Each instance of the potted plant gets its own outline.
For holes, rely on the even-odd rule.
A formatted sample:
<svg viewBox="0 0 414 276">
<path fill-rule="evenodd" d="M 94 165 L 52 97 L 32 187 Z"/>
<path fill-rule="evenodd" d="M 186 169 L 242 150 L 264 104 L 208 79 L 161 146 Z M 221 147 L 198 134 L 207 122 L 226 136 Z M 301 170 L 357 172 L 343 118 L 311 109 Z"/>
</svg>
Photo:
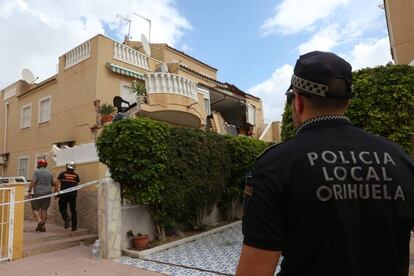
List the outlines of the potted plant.
<svg viewBox="0 0 414 276">
<path fill-rule="evenodd" d="M 145 85 L 145 83 L 134 81 L 133 84 L 133 89 L 132 93 L 136 94 L 136 99 L 138 104 L 146 103 L 146 99 L 147 93 Z"/>
<path fill-rule="evenodd" d="M 132 230 L 127 231 L 127 235 L 133 242 L 136 249 L 140 250 L 148 248 L 149 241 L 149 236 L 148 234 L 144 234 L 138 233 L 135 235 Z"/>
<path fill-rule="evenodd" d="M 99 111 L 98 111 L 101 115 L 101 120 L 102 124 L 104 124 L 112 121 L 112 115 L 114 111 L 115 113 L 115 107 L 110 104 L 103 103 L 99 108 Z"/>
</svg>

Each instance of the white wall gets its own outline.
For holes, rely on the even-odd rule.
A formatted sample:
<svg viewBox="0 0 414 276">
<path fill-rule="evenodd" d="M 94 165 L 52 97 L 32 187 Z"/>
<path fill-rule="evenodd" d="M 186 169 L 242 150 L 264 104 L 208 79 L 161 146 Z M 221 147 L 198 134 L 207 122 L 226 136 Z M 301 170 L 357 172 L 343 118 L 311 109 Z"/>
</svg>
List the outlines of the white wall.
<svg viewBox="0 0 414 276">
<path fill-rule="evenodd" d="M 133 230 L 134 234 L 140 233 L 143 234 L 149 234 L 151 240 L 156 240 L 156 228 L 153 220 L 148 210 L 145 206 L 135 205 L 131 206 L 121 206 L 121 218 L 122 216 L 121 225 L 121 248 L 126 249 L 131 248 L 132 245 L 126 234 L 129 230 Z"/>
<path fill-rule="evenodd" d="M 79 164 L 91 162 L 95 162 L 99 160 L 96 150 L 95 143 L 86 143 L 88 144 L 83 144 L 69 148 L 59 149 L 54 148 L 56 166 L 64 166 L 67 162 L 73 161 L 77 164 Z"/>
</svg>

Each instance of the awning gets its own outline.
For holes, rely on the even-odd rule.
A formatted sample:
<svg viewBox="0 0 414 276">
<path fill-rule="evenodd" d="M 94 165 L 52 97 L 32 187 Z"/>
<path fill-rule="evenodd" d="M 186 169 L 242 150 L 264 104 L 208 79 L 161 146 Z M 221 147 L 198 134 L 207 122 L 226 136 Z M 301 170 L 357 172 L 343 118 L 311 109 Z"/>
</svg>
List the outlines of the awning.
<svg viewBox="0 0 414 276">
<path fill-rule="evenodd" d="M 112 72 L 132 77 L 138 79 L 144 80 L 144 74 L 128 69 L 115 64 L 107 63 L 107 66 Z"/>
</svg>

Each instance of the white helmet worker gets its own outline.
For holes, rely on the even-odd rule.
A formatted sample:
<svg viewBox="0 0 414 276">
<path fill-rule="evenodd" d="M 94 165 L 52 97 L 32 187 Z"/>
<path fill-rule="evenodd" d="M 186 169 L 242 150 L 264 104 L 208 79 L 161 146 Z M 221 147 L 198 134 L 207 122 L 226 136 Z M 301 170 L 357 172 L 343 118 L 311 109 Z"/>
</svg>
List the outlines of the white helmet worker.
<svg viewBox="0 0 414 276">
<path fill-rule="evenodd" d="M 75 170 L 76 166 L 75 162 L 73 161 L 69 161 L 71 162 L 66 163 L 66 168 L 68 169 Z"/>
</svg>

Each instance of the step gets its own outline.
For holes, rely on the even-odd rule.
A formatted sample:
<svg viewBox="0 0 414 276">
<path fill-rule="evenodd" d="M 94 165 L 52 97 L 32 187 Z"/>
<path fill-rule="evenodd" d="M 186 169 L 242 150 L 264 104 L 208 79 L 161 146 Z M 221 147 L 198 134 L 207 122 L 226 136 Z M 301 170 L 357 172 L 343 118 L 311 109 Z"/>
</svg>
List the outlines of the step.
<svg viewBox="0 0 414 276">
<path fill-rule="evenodd" d="M 66 230 L 64 230 L 41 232 L 30 234 L 28 233 L 24 235 L 24 244 L 27 245 L 31 244 L 40 243 L 53 240 L 58 240 L 89 234 L 89 230 L 85 229 L 78 229 L 77 231 L 73 231 L 72 232 L 70 228 Z"/>
<path fill-rule="evenodd" d="M 78 236 L 65 238 L 57 240 L 48 240 L 41 243 L 25 244 L 24 249 L 24 257 L 26 257 L 40 254 L 59 250 L 77 246 L 82 244 L 87 245 L 92 244 L 97 238 L 97 236 L 93 234 L 83 234 Z"/>
</svg>

